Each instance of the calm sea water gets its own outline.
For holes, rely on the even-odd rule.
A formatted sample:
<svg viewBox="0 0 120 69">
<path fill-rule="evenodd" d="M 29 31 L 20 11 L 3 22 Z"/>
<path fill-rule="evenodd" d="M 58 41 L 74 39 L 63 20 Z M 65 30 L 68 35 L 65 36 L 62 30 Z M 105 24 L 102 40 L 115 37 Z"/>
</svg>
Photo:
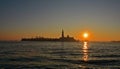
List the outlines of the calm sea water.
<svg viewBox="0 0 120 69">
<path fill-rule="evenodd" d="M 120 69 L 120 43 L 101 42 L 0 42 L 0 68 L 13 68 L 11 69 L 16 68 L 20 69 L 23 68 L 28 68 L 49 69 Z"/>
</svg>

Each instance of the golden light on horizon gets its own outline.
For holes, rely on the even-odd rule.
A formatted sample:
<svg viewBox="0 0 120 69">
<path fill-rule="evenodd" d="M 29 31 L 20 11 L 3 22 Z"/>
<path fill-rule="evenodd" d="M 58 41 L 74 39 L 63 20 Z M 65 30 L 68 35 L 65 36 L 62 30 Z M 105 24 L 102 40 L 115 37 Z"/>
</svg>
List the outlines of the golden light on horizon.
<svg viewBox="0 0 120 69">
<path fill-rule="evenodd" d="M 83 36 L 84 38 L 88 38 L 89 34 L 88 33 L 84 33 Z"/>
</svg>

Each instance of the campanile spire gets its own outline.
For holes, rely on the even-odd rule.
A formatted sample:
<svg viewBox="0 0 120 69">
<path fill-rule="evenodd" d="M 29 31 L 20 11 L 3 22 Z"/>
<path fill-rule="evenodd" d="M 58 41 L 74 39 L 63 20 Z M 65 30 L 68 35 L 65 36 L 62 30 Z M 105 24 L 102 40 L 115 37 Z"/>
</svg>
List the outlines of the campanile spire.
<svg viewBox="0 0 120 69">
<path fill-rule="evenodd" d="M 62 28 L 62 33 L 61 37 L 64 38 L 64 30 Z"/>
</svg>

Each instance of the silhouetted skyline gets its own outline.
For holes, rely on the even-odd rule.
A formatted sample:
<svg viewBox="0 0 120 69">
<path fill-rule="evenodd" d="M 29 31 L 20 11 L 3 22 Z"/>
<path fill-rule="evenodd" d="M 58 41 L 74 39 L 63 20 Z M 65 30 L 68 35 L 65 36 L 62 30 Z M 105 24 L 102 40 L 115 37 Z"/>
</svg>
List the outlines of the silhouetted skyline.
<svg viewBox="0 0 120 69">
<path fill-rule="evenodd" d="M 64 34 L 64 30 L 62 28 L 61 36 L 56 38 L 51 38 L 41 37 L 37 36 L 39 37 L 29 38 L 22 38 L 21 41 L 48 41 L 61 42 L 76 42 L 80 41 L 73 38 L 75 37 L 70 37 L 69 35 L 65 36 Z"/>
<path fill-rule="evenodd" d="M 89 39 L 92 40 L 101 41 L 116 40 L 120 40 L 120 31 L 119 33 L 120 25 L 120 0 L 0 0 L 0 10 L 1 8 L 0 15 L 0 40 L 19 40 L 23 37 L 31 37 L 39 35 L 49 37 L 59 37 L 60 35 L 59 31 L 61 31 L 61 28 L 64 28 L 67 32 L 64 34 L 69 34 L 77 39 L 82 39 L 81 34 L 86 31 L 90 33 L 90 35 Z"/>
</svg>

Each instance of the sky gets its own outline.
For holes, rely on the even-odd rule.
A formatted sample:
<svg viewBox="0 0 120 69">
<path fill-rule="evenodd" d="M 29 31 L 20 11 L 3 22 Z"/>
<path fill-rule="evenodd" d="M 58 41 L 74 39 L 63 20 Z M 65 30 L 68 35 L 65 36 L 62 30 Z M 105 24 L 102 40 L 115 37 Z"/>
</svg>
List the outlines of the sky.
<svg viewBox="0 0 120 69">
<path fill-rule="evenodd" d="M 0 0 L 0 40 L 20 40 L 21 38 L 28 37 L 33 37 L 38 36 L 55 38 L 61 36 L 61 30 L 64 29 L 65 35 L 69 34 L 71 36 L 75 38 L 80 40 L 84 38 L 82 38 L 82 33 L 87 32 L 89 33 L 89 39 L 93 41 L 105 41 L 116 40 L 120 40 L 120 0 Z"/>
</svg>

